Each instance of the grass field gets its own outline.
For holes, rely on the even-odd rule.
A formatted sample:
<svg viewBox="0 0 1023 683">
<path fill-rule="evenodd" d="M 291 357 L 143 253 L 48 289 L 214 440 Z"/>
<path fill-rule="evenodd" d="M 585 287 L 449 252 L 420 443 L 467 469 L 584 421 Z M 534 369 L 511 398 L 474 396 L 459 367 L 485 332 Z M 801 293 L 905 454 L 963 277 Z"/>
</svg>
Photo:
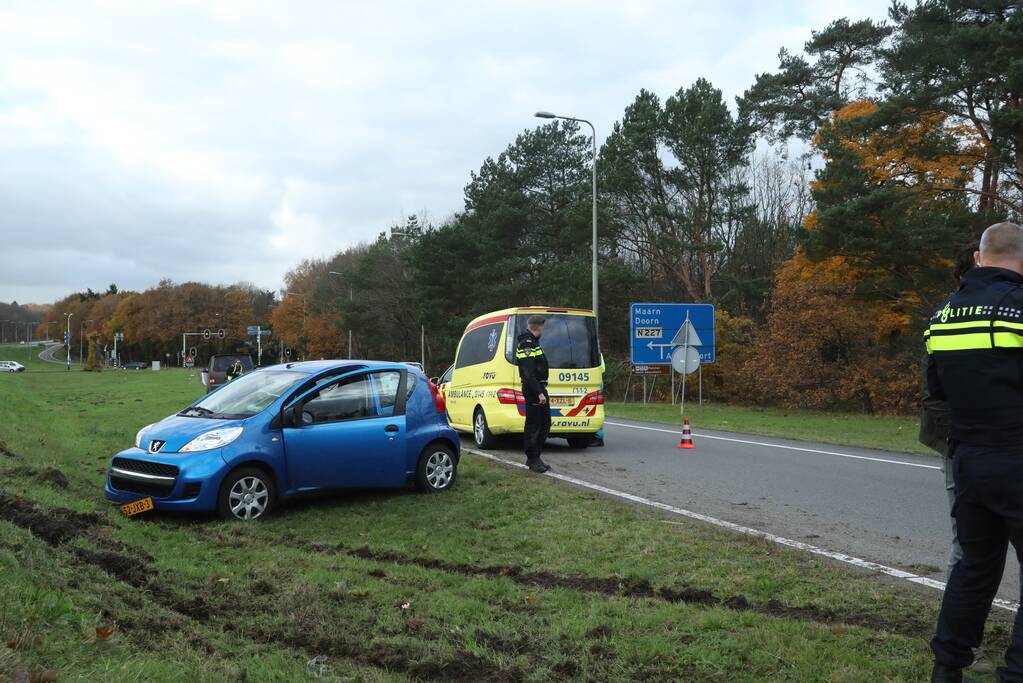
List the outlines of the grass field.
<svg viewBox="0 0 1023 683">
<path fill-rule="evenodd" d="M 919 417 L 894 417 L 771 408 L 758 408 L 706 403 L 702 406 L 690 400 L 686 406 L 686 413 L 695 429 L 716 429 L 792 439 L 930 455 L 937 454 L 918 442 Z M 680 424 L 679 407 L 661 403 L 642 404 L 617 402 L 606 405 L 608 416 L 675 424 Z"/>
<path fill-rule="evenodd" d="M 432 497 L 407 490 L 336 494 L 284 505 L 273 518 L 254 524 L 228 523 L 205 517 L 156 514 L 126 520 L 103 500 L 102 488 L 108 456 L 131 442 L 137 428 L 179 409 L 201 392 L 197 377 L 185 371 L 84 373 L 34 364 L 28 373 L 0 376 L 0 643 L 0 680 L 54 670 L 62 681 L 561 681 L 921 681 L 930 670 L 928 645 L 940 594 L 889 582 L 763 542 L 646 511 L 467 455 L 453 491 Z M 1007 618 L 998 614 L 987 635 L 992 652 L 1006 643 Z"/>
</svg>

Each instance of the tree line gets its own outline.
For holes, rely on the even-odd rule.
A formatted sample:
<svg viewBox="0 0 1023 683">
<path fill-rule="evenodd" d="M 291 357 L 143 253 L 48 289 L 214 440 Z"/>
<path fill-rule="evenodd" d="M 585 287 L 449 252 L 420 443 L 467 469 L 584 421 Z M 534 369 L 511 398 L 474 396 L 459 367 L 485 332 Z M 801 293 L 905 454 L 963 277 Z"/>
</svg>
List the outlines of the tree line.
<svg viewBox="0 0 1023 683">
<path fill-rule="evenodd" d="M 886 21 L 840 19 L 812 33 L 800 55 L 781 50 L 776 70 L 760 74 L 731 107 L 718 88 L 702 77 L 665 98 L 644 89 L 627 105 L 598 153 L 601 344 L 609 363 L 608 390 L 621 392 L 628 353 L 628 304 L 632 301 L 711 302 L 718 306 L 718 364 L 707 369 L 705 393 L 718 400 L 880 412 L 910 411 L 918 399 L 920 332 L 928 312 L 953 288 L 952 261 L 988 224 L 1023 215 L 1023 24 L 1018 3 L 995 0 L 927 0 L 911 6 L 895 2 Z M 462 211 L 438 224 L 415 215 L 381 233 L 377 240 L 299 264 L 286 275 L 282 293 L 261 292 L 250 286 L 164 285 L 140 294 L 118 292 L 95 299 L 98 336 L 124 328 L 127 340 L 149 353 L 167 353 L 180 346 L 181 327 L 220 313 L 235 343 L 243 343 L 245 325 L 265 322 L 285 345 L 304 357 L 368 357 L 421 361 L 424 331 L 426 369 L 437 375 L 450 363 L 465 323 L 480 313 L 510 306 L 534 304 L 581 307 L 590 306 L 591 141 L 574 122 L 554 121 L 524 132 L 469 176 Z M 54 320 L 75 303 L 73 295 L 50 310 Z"/>
</svg>

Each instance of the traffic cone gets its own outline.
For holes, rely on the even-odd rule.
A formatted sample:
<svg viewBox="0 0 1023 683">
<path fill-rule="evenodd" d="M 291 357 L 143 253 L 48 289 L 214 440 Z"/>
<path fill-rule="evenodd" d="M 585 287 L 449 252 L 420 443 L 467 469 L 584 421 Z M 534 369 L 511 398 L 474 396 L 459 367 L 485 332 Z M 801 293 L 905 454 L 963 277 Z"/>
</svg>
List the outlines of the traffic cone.
<svg viewBox="0 0 1023 683">
<path fill-rule="evenodd" d="M 692 438 L 691 431 L 687 416 L 684 420 L 682 435 L 681 440 L 677 447 L 679 449 L 694 449 L 695 445 Z"/>
</svg>

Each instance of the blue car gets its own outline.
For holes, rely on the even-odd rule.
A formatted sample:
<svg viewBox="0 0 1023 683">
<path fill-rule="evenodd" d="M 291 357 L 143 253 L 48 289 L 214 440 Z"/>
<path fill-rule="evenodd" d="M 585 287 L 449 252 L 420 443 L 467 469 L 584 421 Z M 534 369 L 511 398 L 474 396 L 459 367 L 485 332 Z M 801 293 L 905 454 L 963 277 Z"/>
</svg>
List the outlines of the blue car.
<svg viewBox="0 0 1023 683">
<path fill-rule="evenodd" d="M 421 370 L 404 364 L 367 361 L 311 361 L 265 367 L 234 380 L 176 414 L 139 430 L 134 446 L 115 455 L 110 465 L 105 490 L 107 499 L 125 504 L 151 495 L 156 509 L 218 512 L 222 517 L 252 520 L 268 516 L 278 500 L 296 494 L 329 489 L 399 487 L 412 480 L 422 492 L 438 492 L 451 488 L 456 478 L 461 442 L 447 423 L 443 398 Z"/>
</svg>

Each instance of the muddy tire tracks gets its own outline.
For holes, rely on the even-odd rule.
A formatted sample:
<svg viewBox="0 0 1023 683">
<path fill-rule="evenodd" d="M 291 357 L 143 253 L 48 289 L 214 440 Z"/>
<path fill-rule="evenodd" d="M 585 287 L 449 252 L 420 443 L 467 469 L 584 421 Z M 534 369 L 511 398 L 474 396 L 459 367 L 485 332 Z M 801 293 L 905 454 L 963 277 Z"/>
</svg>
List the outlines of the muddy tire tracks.
<svg viewBox="0 0 1023 683">
<path fill-rule="evenodd" d="M 279 609 L 273 594 L 231 593 L 223 589 L 212 593 L 209 586 L 198 584 L 185 591 L 192 597 L 184 598 L 164 587 L 160 571 L 144 565 L 156 561 L 142 549 L 111 540 L 100 540 L 105 549 L 84 548 L 70 543 L 74 538 L 95 536 L 98 527 L 108 526 L 100 513 L 83 513 L 60 507 L 47 508 L 21 498 L 0 492 L 0 518 L 26 530 L 55 550 L 66 553 L 82 563 L 98 568 L 118 580 L 142 592 L 157 605 L 189 620 L 206 625 L 234 614 L 273 614 Z M 457 648 L 452 656 L 410 661 L 407 650 L 384 643 L 369 643 L 363 633 L 324 635 L 279 622 L 267 627 L 230 628 L 230 632 L 256 644 L 271 642 L 293 649 L 308 659 L 316 655 L 325 654 L 365 666 L 406 674 L 416 678 L 461 683 L 484 681 L 496 683 L 518 683 L 528 679 L 526 671 L 517 667 L 499 668 L 484 658 Z M 188 629 L 186 624 L 164 625 L 189 637 L 191 643 L 211 655 L 216 651 L 207 641 Z"/>
<path fill-rule="evenodd" d="M 503 577 L 518 584 L 543 589 L 565 589 L 617 597 L 664 600 L 668 602 L 729 609 L 735 611 L 755 613 L 770 617 L 811 622 L 830 627 L 837 625 L 857 626 L 914 638 L 929 637 L 933 625 L 931 621 L 908 617 L 894 623 L 874 614 L 833 611 L 810 605 L 790 606 L 773 599 L 763 603 L 752 602 L 745 595 L 735 595 L 722 598 L 707 590 L 695 587 L 673 588 L 653 585 L 645 579 L 609 577 L 566 576 L 544 571 L 532 571 L 511 565 L 476 565 L 423 557 L 410 556 L 387 550 L 375 550 L 365 546 L 350 548 L 342 544 L 331 545 L 285 539 L 292 547 L 327 554 L 342 554 L 363 559 L 417 567 L 469 576 L 490 577 Z"/>
</svg>

